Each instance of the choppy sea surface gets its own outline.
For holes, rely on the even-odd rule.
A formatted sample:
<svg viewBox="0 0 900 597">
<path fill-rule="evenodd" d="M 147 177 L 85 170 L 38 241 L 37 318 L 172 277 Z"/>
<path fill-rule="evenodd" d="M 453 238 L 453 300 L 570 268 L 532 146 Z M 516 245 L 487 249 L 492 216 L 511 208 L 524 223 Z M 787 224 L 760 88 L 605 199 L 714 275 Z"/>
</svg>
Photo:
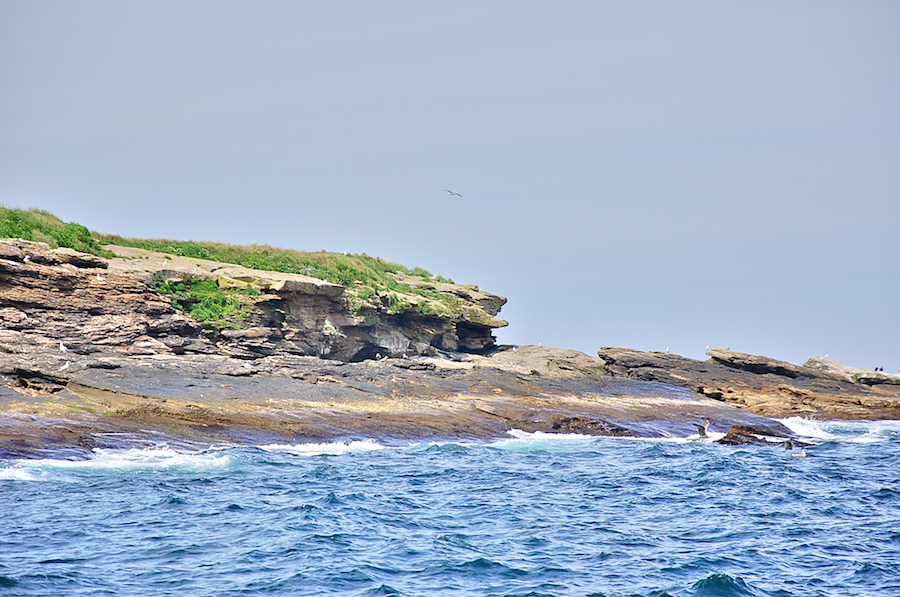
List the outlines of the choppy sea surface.
<svg viewBox="0 0 900 597">
<path fill-rule="evenodd" d="M 817 442 L 804 459 L 776 446 L 718 446 L 700 438 L 645 440 L 515 432 L 499 442 L 390 444 L 369 442 L 213 448 L 192 453 L 159 446 L 127 450 L 97 450 L 87 459 L 0 460 L 0 595 L 237 595 L 744 596 L 900 596 L 900 422 L 812 422 L 788 418 L 784 423 Z"/>
</svg>

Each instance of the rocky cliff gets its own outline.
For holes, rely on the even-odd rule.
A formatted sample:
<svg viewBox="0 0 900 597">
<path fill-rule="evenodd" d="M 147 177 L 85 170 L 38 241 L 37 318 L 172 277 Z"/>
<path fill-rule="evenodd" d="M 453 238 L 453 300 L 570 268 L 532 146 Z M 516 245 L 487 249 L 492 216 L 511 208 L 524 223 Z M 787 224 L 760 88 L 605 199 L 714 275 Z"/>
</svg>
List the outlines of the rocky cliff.
<svg viewBox="0 0 900 597">
<path fill-rule="evenodd" d="M 444 352 L 481 352 L 495 345 L 492 330 L 507 323 L 494 317 L 507 299 L 475 287 L 436 281 L 404 280 L 402 287 L 414 292 L 374 292 L 361 302 L 342 286 L 304 275 L 250 269 L 229 264 L 126 247 L 108 246 L 117 257 L 106 259 L 68 249 L 50 249 L 48 244 L 5 238 L 0 243 L 0 315 L 4 323 L 0 336 L 0 347 L 13 352 L 27 346 L 50 348 L 61 342 L 70 350 L 81 354 L 116 352 L 147 354 L 217 353 L 249 360 L 279 354 L 312 355 L 346 361 L 393 356 L 434 355 Z M 156 290 L 164 283 L 192 284 L 211 280 L 241 308 L 225 327 L 202 325 L 181 312 L 192 298 L 161 294 Z"/>
<path fill-rule="evenodd" d="M 491 330 L 506 323 L 493 317 L 506 300 L 478 289 L 423 276 L 359 290 L 299 274 L 255 270 L 219 262 L 119 246 L 108 247 L 107 258 L 18 239 L 0 240 L 0 455 L 40 455 L 45 448 L 79 449 L 146 442 L 253 442 L 357 437 L 496 437 L 512 429 L 646 437 L 690 437 L 705 418 L 724 443 L 763 442 L 792 436 L 789 430 L 771 417 L 800 416 L 819 418 L 900 418 L 900 388 L 892 375 L 869 375 L 817 358 L 801 366 L 753 355 L 713 349 L 707 361 L 619 348 L 602 348 L 597 357 L 555 348 L 495 346 Z M 217 308 L 215 319 L 199 320 L 205 300 Z"/>
</svg>

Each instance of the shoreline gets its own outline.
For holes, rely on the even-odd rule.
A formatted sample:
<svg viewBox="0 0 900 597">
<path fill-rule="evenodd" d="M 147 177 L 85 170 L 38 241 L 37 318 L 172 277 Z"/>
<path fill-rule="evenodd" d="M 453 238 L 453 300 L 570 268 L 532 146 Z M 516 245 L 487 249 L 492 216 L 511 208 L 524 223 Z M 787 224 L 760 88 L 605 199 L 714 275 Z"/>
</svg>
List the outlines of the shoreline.
<svg viewBox="0 0 900 597">
<path fill-rule="evenodd" d="M 725 350 L 710 350 L 706 362 L 670 354 L 604 346 L 595 357 L 577 351 L 537 346 L 495 346 L 491 330 L 506 322 L 494 318 L 505 299 L 468 285 L 423 280 L 403 286 L 405 304 L 393 290 L 370 296 L 367 308 L 355 310 L 343 287 L 304 276 L 257 270 L 139 250 L 111 259 L 19 239 L 0 239 L 0 457 L 36 457 L 50 449 L 83 453 L 97 447 L 138 444 L 156 439 L 185 444 L 324 441 L 336 439 L 496 439 L 512 430 L 632 437 L 688 437 L 707 419 L 713 432 L 726 434 L 721 443 L 762 443 L 765 437 L 792 438 L 792 432 L 775 419 L 796 416 L 823 419 L 900 419 L 900 376 L 853 370 L 823 359 L 812 359 L 802 366 Z M 238 329 L 217 328 L 188 317 L 178 306 L 186 299 L 158 293 L 161 282 L 202 280 L 221 289 L 238 282 L 254 293 L 232 296 L 248 300 Z M 435 296 L 458 308 L 438 315 Z"/>
<path fill-rule="evenodd" d="M 706 418 L 713 433 L 726 434 L 721 443 L 766 443 L 765 438 L 797 438 L 776 419 L 795 415 L 823 419 L 900 419 L 900 397 L 860 388 L 857 396 L 834 391 L 809 401 L 811 382 L 772 374 L 745 374 L 710 361 L 693 361 L 672 355 L 625 351 L 644 366 L 622 371 L 622 349 L 609 362 L 577 352 L 545 347 L 500 347 L 490 355 L 457 355 L 458 360 L 423 357 L 345 363 L 312 357 L 267 357 L 250 362 L 220 355 L 183 355 L 103 356 L 60 354 L 3 355 L 0 359 L 0 457 L 40 457 L 50 450 L 83 455 L 94 448 L 127 447 L 155 443 L 200 447 L 215 444 L 251 445 L 359 440 L 487 440 L 505 437 L 510 430 L 634 437 L 689 437 Z M 741 390 L 741 397 L 756 396 L 770 409 L 776 396 L 784 399 L 781 413 L 758 414 L 684 386 L 707 381 L 716 373 Z M 668 359 L 669 369 L 652 368 L 656 378 L 671 377 L 679 386 L 641 373 L 656 359 Z M 896 407 L 858 411 L 862 397 Z M 707 377 L 684 381 L 685 364 L 703 369 Z M 810 406 L 831 397 L 830 409 L 810 411 Z"/>
</svg>

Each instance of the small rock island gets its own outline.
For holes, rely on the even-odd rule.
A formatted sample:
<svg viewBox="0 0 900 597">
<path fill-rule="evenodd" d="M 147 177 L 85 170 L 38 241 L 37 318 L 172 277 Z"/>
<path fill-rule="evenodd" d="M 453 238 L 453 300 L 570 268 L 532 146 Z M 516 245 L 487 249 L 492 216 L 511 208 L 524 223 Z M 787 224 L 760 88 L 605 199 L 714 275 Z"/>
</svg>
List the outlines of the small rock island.
<svg viewBox="0 0 900 597">
<path fill-rule="evenodd" d="M 848 368 L 819 357 L 799 366 L 763 357 L 714 348 L 705 362 L 669 354 L 603 347 L 595 357 L 571 350 L 531 346 L 498 346 L 492 331 L 508 324 L 497 317 L 507 298 L 370 256 L 161 240 L 129 239 L 99 235 L 42 211 L 1 208 L 0 292 L 0 457 L 39 457 L 47 450 L 72 449 L 74 457 L 95 447 L 141 445 L 163 442 L 188 446 L 375 437 L 390 440 L 499 437 L 512 430 L 646 437 L 691 436 L 705 419 L 726 443 L 764 442 L 793 436 L 776 418 L 795 416 L 828 419 L 900 419 L 900 376 Z"/>
</svg>

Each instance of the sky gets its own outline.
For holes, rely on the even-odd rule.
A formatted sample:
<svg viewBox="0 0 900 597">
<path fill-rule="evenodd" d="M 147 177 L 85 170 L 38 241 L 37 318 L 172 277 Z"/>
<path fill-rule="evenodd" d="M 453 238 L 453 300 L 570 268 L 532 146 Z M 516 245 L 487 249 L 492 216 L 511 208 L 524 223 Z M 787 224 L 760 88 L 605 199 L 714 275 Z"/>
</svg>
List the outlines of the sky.
<svg viewBox="0 0 900 597">
<path fill-rule="evenodd" d="M 26 1 L 0 2 L 0 204 L 40 208 L 103 233 L 363 253 L 414 266 L 509 297 L 501 315 L 511 324 L 497 333 L 499 343 L 548 345 L 594 353 L 604 345 L 703 357 L 707 345 L 797 362 L 820 355 L 855 367 L 900 369 L 900 2 L 770 2 L 468 1 L 440 2 Z"/>
</svg>

